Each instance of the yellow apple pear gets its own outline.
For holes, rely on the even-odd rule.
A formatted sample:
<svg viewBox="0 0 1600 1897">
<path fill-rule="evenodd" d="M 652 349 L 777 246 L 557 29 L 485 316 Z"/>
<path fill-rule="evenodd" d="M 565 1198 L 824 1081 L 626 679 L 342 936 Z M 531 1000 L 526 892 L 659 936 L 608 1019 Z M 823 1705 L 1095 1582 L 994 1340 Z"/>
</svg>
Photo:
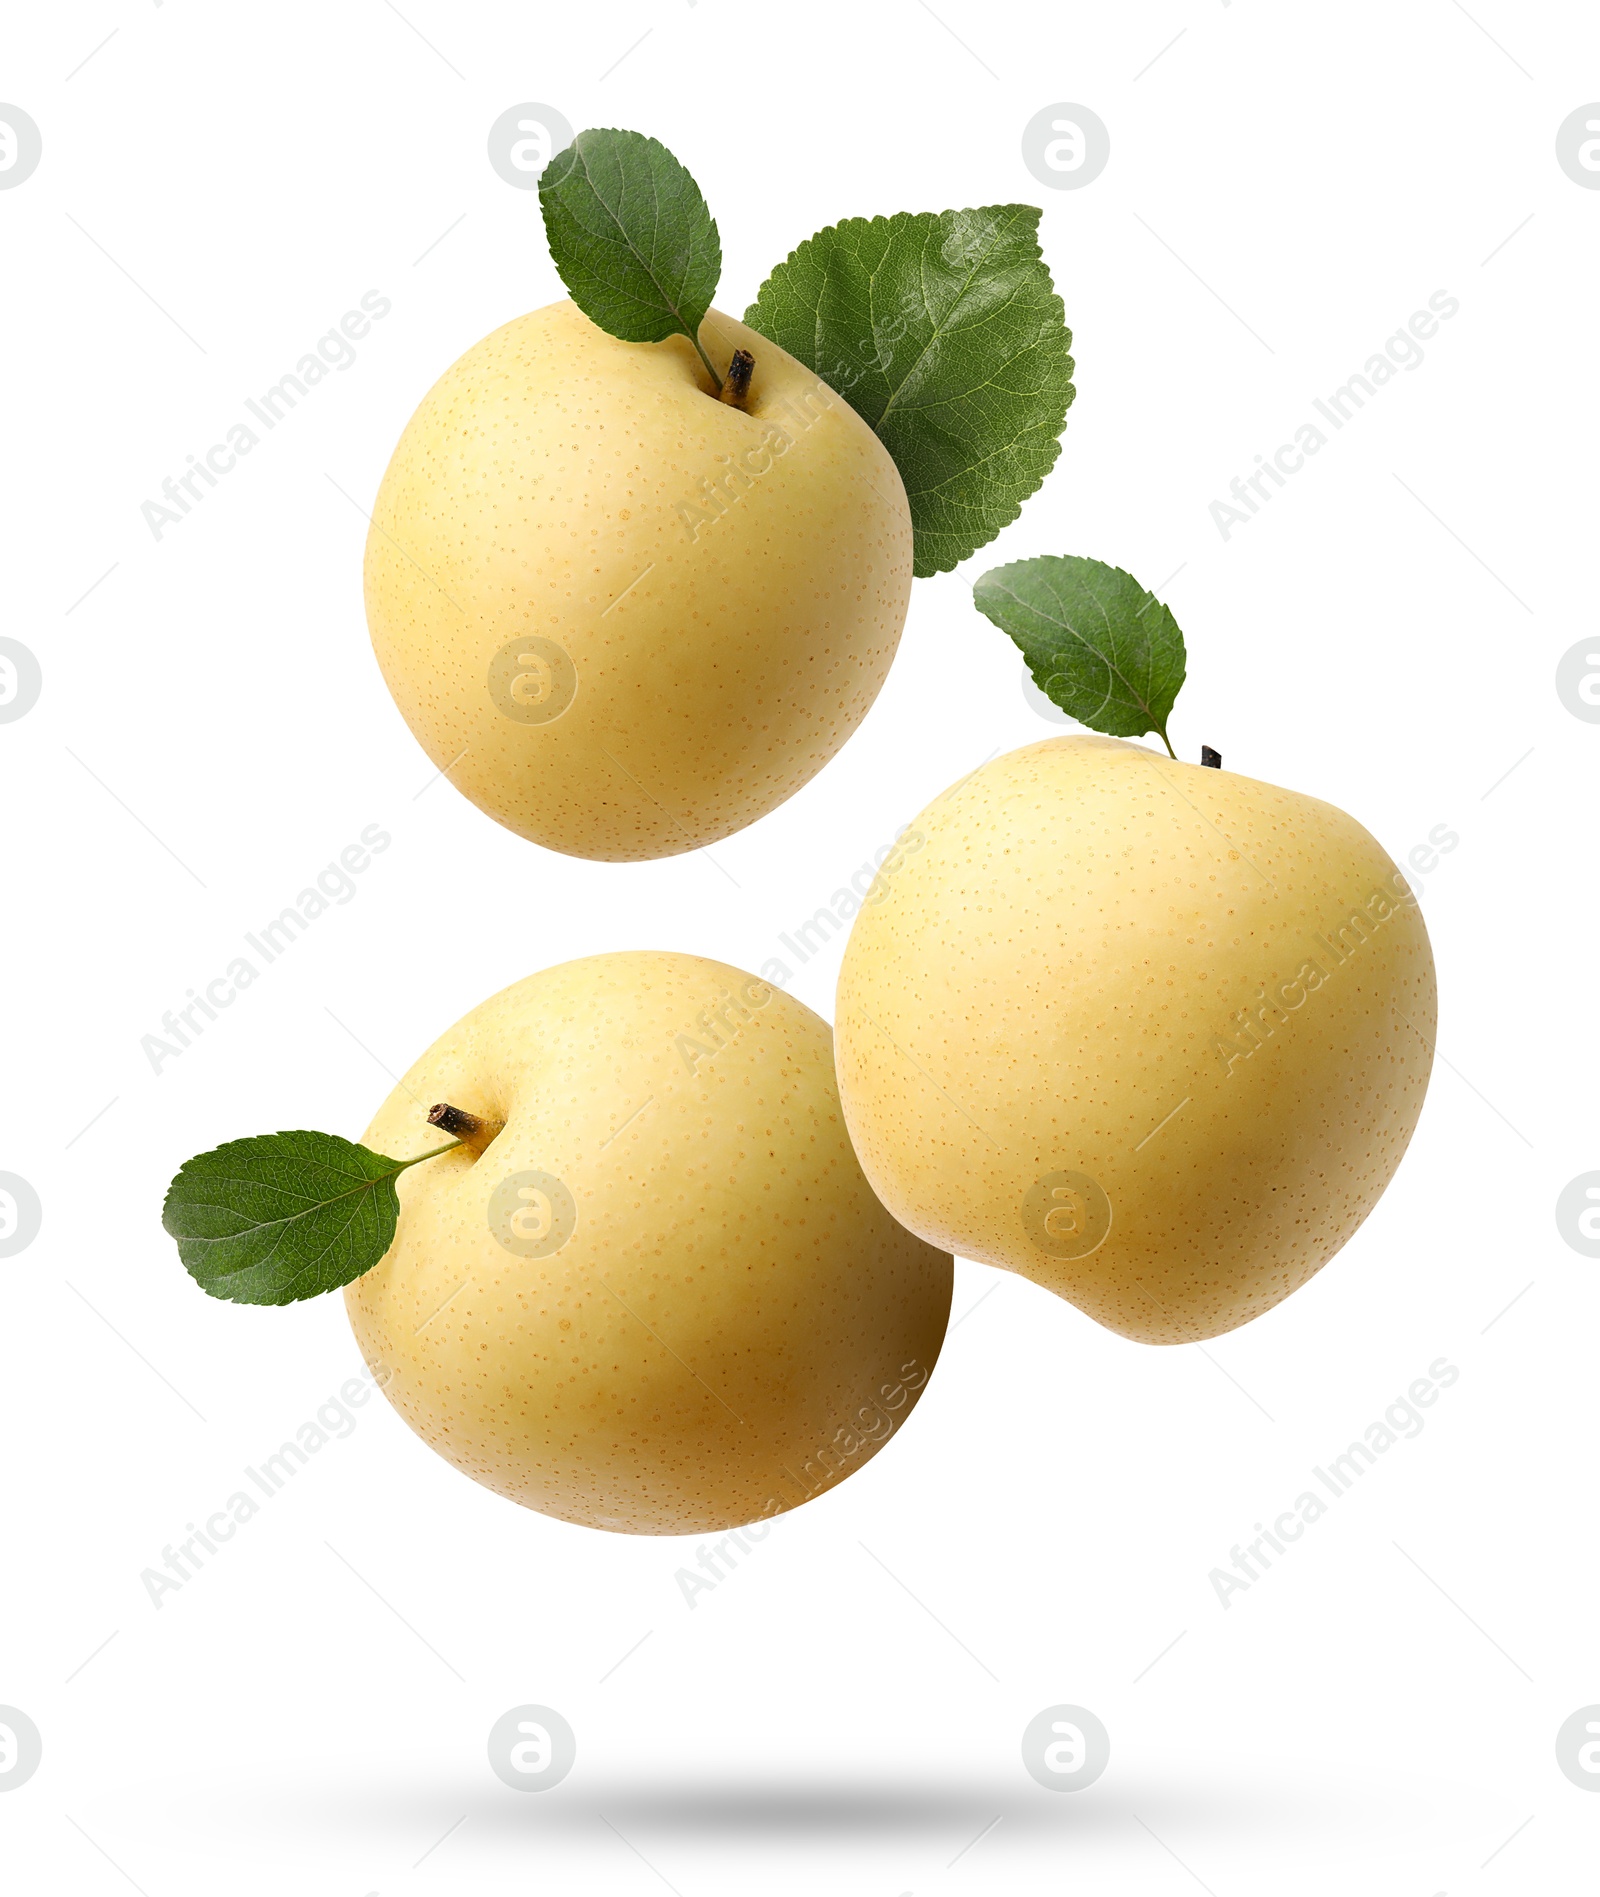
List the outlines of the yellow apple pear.
<svg viewBox="0 0 1600 1897">
<path fill-rule="evenodd" d="M 720 399 L 687 334 L 656 343 L 621 342 L 565 301 L 515 319 L 471 348 L 427 394 L 396 447 L 374 507 L 364 566 L 367 615 L 376 658 L 399 709 L 436 768 L 485 812 L 521 836 L 572 856 L 631 861 L 688 851 L 735 833 L 794 794 L 837 752 L 870 708 L 897 650 L 912 583 L 912 525 L 902 480 L 886 449 L 849 403 L 771 341 L 713 309 L 700 337 L 721 370 L 743 349 L 755 359 L 745 408 Z"/>
<path fill-rule="evenodd" d="M 369 1126 L 366 1145 L 402 1160 L 439 1148 L 429 1104 L 462 1144 L 399 1175 L 396 1235 L 383 1260 L 345 1288 L 346 1308 L 363 1354 L 400 1416 L 445 1459 L 502 1496 L 574 1523 L 639 1534 L 694 1534 L 726 1530 L 788 1510 L 859 1470 L 905 1422 L 937 1360 L 949 1314 L 953 1262 L 897 1225 L 874 1196 L 854 1156 L 838 1101 L 829 1026 L 795 999 L 732 967 L 686 954 L 627 952 L 572 961 L 512 985 L 465 1016 L 410 1069 Z"/>
<path fill-rule="evenodd" d="M 1127 1337 L 1163 1344 L 1209 1338 L 1257 1317 L 1301 1286 L 1351 1238 L 1392 1178 L 1417 1122 L 1430 1071 L 1437 1005 L 1432 955 L 1419 907 L 1403 875 L 1361 824 L 1330 804 L 1228 771 L 1185 764 L 1111 737 L 1070 736 L 1040 742 L 989 762 L 923 811 L 859 912 L 842 964 L 836 1010 L 837 1069 L 847 1121 L 866 1175 L 894 1216 L 932 1245 L 1027 1276 Z"/>
</svg>

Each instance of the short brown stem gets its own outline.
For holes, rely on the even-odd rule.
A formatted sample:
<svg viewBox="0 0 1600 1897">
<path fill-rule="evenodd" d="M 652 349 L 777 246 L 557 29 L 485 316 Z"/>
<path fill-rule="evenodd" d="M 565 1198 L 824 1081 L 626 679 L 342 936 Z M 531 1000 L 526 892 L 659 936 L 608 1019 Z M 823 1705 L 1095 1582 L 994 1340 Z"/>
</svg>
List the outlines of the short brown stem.
<svg viewBox="0 0 1600 1897">
<path fill-rule="evenodd" d="M 1221 754 L 1208 745 L 1202 744 L 1201 751 L 1201 766 L 1220 769 L 1222 763 Z"/>
<path fill-rule="evenodd" d="M 451 1135 L 476 1156 L 480 1156 L 502 1129 L 503 1122 L 488 1122 L 469 1112 L 447 1103 L 438 1103 L 430 1109 L 427 1116 L 428 1123 Z"/>
<path fill-rule="evenodd" d="M 733 354 L 721 393 L 721 401 L 742 410 L 746 408 L 755 359 L 750 351 L 738 349 Z"/>
</svg>

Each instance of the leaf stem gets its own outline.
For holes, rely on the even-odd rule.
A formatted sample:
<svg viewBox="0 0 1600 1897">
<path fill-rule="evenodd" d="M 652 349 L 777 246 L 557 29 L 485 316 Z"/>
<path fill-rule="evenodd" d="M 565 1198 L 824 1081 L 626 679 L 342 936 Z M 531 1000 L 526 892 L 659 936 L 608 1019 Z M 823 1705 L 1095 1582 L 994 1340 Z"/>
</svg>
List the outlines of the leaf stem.
<svg viewBox="0 0 1600 1897">
<path fill-rule="evenodd" d="M 455 1141 L 449 1145 L 409 1160 L 395 1162 L 395 1171 L 391 1177 L 415 1165 L 453 1150 L 459 1149 L 465 1142 Z"/>
<path fill-rule="evenodd" d="M 684 333 L 689 334 L 694 347 L 712 380 L 720 399 L 723 392 L 723 380 L 717 373 L 700 342 L 698 334 L 690 332 L 686 329 Z"/>
<path fill-rule="evenodd" d="M 1160 735 L 1169 755 L 1174 761 L 1178 761 L 1177 755 L 1172 746 L 1164 728 L 1158 728 L 1158 735 Z"/>
</svg>

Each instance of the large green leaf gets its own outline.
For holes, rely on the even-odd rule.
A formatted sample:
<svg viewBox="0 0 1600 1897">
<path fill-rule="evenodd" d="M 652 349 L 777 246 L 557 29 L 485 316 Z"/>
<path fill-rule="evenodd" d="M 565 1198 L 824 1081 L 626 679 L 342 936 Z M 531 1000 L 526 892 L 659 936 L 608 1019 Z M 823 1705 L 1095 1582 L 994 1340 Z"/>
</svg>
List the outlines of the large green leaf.
<svg viewBox="0 0 1600 1897">
<path fill-rule="evenodd" d="M 847 399 L 877 432 L 901 473 L 915 529 L 914 570 L 919 577 L 950 569 L 1009 525 L 1052 467 L 1073 395 L 1071 336 L 1036 239 L 1040 210 L 1024 204 L 845 221 L 807 239 L 768 277 L 744 321 L 797 358 Z"/>
<path fill-rule="evenodd" d="M 163 1227 L 177 1241 L 181 1260 L 200 1286 L 213 1296 L 241 1303 L 279 1305 L 313 1297 L 349 1283 L 380 1261 L 393 1239 L 399 1211 L 394 1179 L 417 1160 L 398 1161 L 333 1135 L 311 1131 L 287 1131 L 229 1142 L 187 1161 L 171 1182 L 163 1208 Z"/>
</svg>

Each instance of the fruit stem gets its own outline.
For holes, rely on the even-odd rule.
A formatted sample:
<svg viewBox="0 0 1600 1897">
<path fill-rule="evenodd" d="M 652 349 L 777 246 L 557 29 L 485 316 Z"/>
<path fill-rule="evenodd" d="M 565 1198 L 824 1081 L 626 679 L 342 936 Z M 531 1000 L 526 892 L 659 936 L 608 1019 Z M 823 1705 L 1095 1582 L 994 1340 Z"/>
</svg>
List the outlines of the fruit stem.
<svg viewBox="0 0 1600 1897">
<path fill-rule="evenodd" d="M 1209 745 L 1202 744 L 1201 751 L 1201 766 L 1220 769 L 1222 763 L 1221 754 Z"/>
<path fill-rule="evenodd" d="M 428 1123 L 453 1136 L 477 1156 L 491 1143 L 501 1129 L 499 1125 L 491 1125 L 473 1114 L 448 1103 L 438 1103 L 430 1109 L 427 1116 Z"/>
<path fill-rule="evenodd" d="M 726 381 L 722 388 L 720 399 L 724 403 L 745 411 L 754 365 L 754 357 L 748 350 L 736 349 L 732 356 Z"/>
</svg>

